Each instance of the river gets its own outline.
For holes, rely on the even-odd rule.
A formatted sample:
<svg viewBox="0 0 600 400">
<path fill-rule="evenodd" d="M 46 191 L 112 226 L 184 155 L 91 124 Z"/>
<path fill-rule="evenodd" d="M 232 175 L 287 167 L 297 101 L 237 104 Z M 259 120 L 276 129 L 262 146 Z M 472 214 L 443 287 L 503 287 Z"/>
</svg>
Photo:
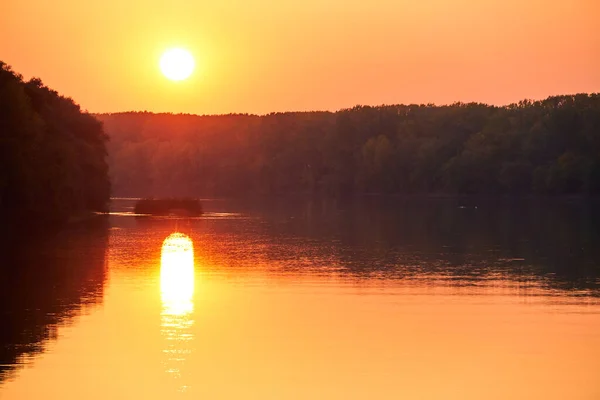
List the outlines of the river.
<svg viewBox="0 0 600 400">
<path fill-rule="evenodd" d="M 90 224 L 74 226 L 44 238 L 8 237 L 3 241 L 4 262 L 0 271 L 0 399 L 162 399 L 166 398 L 267 399 L 600 399 L 600 207 L 582 200 L 504 200 L 371 198 L 342 202 L 330 200 L 259 201 L 203 200 L 205 215 L 195 219 L 142 218 L 131 215 L 134 200 L 114 199 L 109 214 Z"/>
</svg>

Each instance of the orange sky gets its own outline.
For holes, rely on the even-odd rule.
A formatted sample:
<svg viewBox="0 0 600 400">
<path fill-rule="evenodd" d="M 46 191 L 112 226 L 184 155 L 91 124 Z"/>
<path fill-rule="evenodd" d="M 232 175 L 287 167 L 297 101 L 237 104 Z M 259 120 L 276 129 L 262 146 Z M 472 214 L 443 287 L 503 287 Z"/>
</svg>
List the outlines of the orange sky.
<svg viewBox="0 0 600 400">
<path fill-rule="evenodd" d="M 305 0 L 301 1 L 251 0 L 169 0 L 107 0 L 90 2 L 78 0 L 0 0 L 0 58 L 26 77 L 38 76 L 51 87 L 76 100 L 85 109 L 95 113 L 140 110 L 197 113 L 201 114 L 238 112 L 267 113 L 272 111 L 337 109 L 358 104 L 411 103 L 474 101 L 503 104 L 526 98 L 540 99 L 557 93 L 600 92 L 600 0 Z M 157 66 L 161 52 L 172 46 L 186 47 L 195 55 L 198 68 L 192 78 L 177 84 L 163 78 Z"/>
</svg>

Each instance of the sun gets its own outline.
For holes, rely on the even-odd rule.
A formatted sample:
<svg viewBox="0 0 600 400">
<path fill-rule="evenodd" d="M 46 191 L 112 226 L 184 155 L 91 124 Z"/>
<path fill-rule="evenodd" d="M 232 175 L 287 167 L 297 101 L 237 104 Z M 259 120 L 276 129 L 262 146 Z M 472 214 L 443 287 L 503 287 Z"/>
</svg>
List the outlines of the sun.
<svg viewBox="0 0 600 400">
<path fill-rule="evenodd" d="M 172 48 L 174 49 L 167 50 L 161 57 L 159 65 L 164 76 L 173 81 L 180 81 L 189 77 L 192 73 L 195 67 L 195 62 L 191 53 L 185 49 L 177 48 Z"/>
</svg>

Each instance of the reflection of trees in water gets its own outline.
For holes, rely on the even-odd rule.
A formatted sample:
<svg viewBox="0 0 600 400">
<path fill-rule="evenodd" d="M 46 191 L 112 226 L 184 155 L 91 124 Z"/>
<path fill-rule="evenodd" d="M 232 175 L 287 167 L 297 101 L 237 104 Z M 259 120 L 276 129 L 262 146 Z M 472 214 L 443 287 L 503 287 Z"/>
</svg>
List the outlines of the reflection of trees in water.
<svg viewBox="0 0 600 400">
<path fill-rule="evenodd" d="M 293 204 L 281 202 L 268 207 L 260 206 L 269 221 L 267 235 L 277 238 L 276 243 L 294 243 L 293 237 L 298 236 L 314 245 L 297 247 L 301 254 L 290 251 L 294 246 L 271 246 L 264 249 L 268 257 L 276 258 L 325 260 L 338 264 L 338 272 L 346 276 L 376 277 L 400 279 L 442 277 L 450 284 L 459 285 L 496 276 L 522 283 L 532 281 L 544 287 L 565 290 L 581 290 L 600 295 L 600 213 L 593 202 L 581 200 L 531 199 L 449 199 L 382 197 L 372 197 L 342 203 L 331 200 L 315 200 Z M 292 268 L 297 263 L 281 264 Z"/>
<path fill-rule="evenodd" d="M 105 256 L 107 244 L 107 228 L 104 220 L 94 222 L 93 226 L 72 228 L 51 238 L 33 239 L 23 235 L 6 236 L 2 237 L 2 261 L 0 269 L 0 358 L 0 381 L 9 378 L 16 368 L 28 362 L 38 353 L 44 350 L 46 341 L 57 339 L 59 326 L 68 324 L 88 307 L 102 302 L 105 279 Z"/>
</svg>

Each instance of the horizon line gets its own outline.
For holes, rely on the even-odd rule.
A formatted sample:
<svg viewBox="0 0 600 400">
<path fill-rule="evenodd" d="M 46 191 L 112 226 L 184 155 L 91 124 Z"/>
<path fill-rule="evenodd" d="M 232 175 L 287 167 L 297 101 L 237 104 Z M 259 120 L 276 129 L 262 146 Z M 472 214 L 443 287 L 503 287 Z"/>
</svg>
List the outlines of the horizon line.
<svg viewBox="0 0 600 400">
<path fill-rule="evenodd" d="M 596 92 L 584 92 L 550 95 L 540 99 L 524 98 L 512 103 L 499 105 L 477 101 L 455 101 L 451 103 L 438 104 L 434 102 L 426 103 L 399 103 L 365 104 L 356 104 L 350 107 L 344 107 L 333 110 L 321 109 L 292 110 L 282 111 L 273 111 L 265 113 L 241 112 L 217 113 L 207 114 L 183 112 L 161 111 L 135 110 L 104 112 L 92 112 L 88 110 L 83 110 L 92 115 L 115 115 L 120 114 L 143 113 L 159 115 L 199 116 L 199 117 L 218 116 L 254 116 L 259 117 L 277 114 L 323 113 L 329 113 L 334 114 L 340 112 L 362 107 L 367 108 L 396 107 L 422 106 L 429 107 L 447 107 L 459 105 L 481 105 L 498 108 L 503 108 L 518 104 L 522 102 L 533 102 L 531 103 L 541 102 L 552 98 L 563 97 L 573 97 L 582 95 L 591 96 L 596 96 L 600 95 L 600 91 Z"/>
</svg>

